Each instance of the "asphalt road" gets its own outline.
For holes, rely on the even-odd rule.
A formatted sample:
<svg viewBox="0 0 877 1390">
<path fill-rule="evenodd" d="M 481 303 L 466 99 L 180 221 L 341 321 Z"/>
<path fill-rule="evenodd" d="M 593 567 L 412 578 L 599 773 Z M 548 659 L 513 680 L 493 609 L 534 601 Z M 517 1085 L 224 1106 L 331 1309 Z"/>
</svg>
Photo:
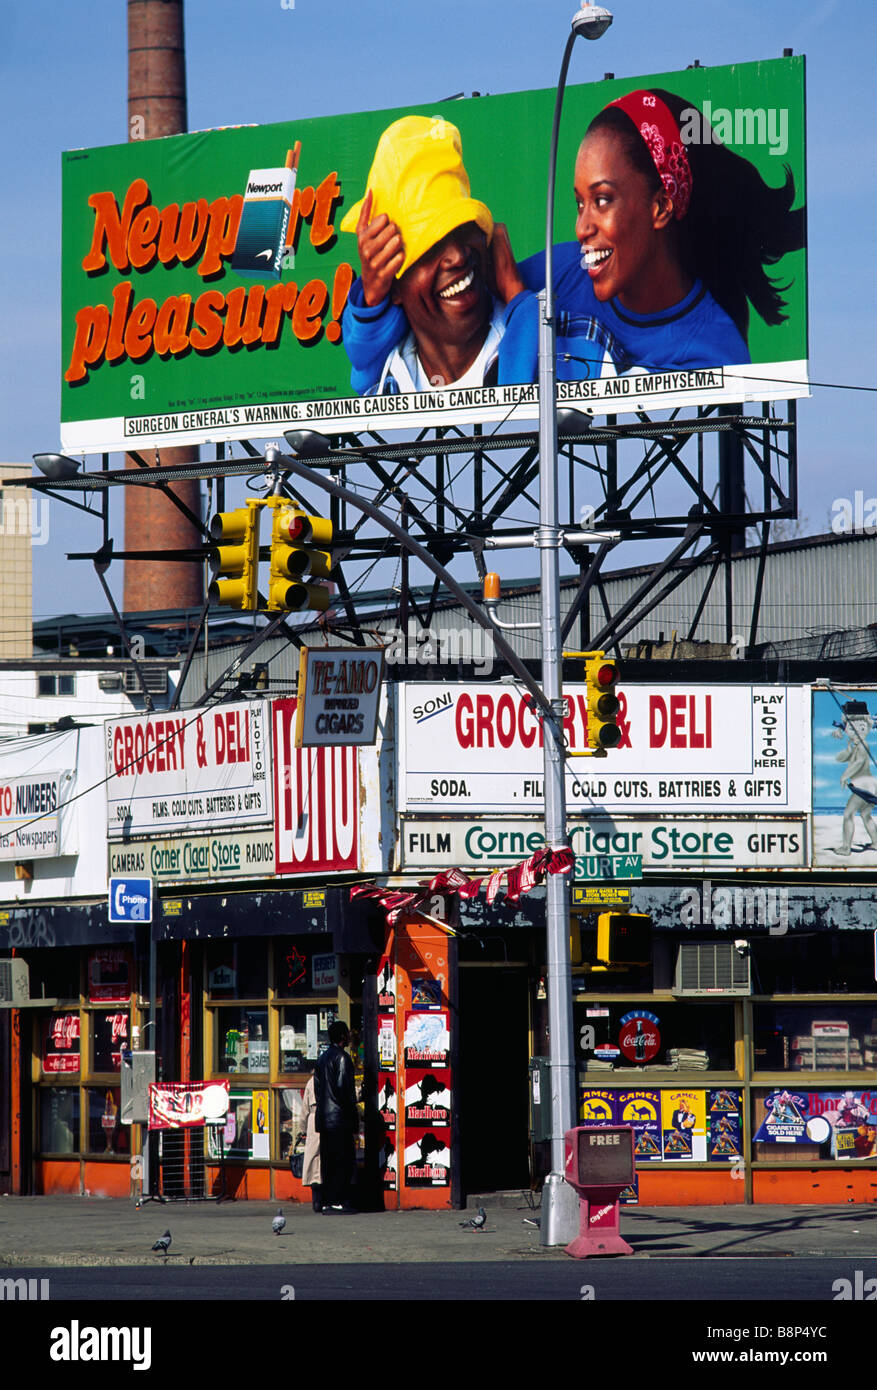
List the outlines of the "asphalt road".
<svg viewBox="0 0 877 1390">
<path fill-rule="evenodd" d="M 88 1304 L 127 1301 L 143 1303 L 181 1302 L 318 1301 L 322 1300 L 428 1302 L 454 1300 L 469 1302 L 678 1302 L 720 1305 L 737 1302 L 761 1305 L 758 1315 L 765 1324 L 775 1320 L 768 1303 L 836 1302 L 835 1281 L 852 1278 L 851 1261 L 847 1258 L 781 1257 L 726 1257 L 597 1259 L 560 1264 L 508 1262 L 468 1263 L 295 1264 L 193 1267 L 156 1263 L 139 1267 L 18 1267 L 1 1271 L 7 1279 L 34 1279 L 33 1290 L 47 1292 L 49 1301 Z M 859 1259 L 865 1280 L 873 1279 L 877 1297 L 877 1258 Z"/>
</svg>

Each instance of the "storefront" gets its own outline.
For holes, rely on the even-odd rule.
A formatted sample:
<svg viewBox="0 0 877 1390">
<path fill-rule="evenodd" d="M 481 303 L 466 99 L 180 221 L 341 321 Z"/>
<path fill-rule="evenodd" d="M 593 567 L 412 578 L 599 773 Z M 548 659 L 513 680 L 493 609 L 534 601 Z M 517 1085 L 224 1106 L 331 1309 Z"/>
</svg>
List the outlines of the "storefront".
<svg viewBox="0 0 877 1390">
<path fill-rule="evenodd" d="M 779 884 L 774 880 L 638 886 L 614 910 L 646 913 L 652 921 L 648 964 L 610 971 L 575 970 L 574 1026 L 579 1052 L 578 1084 L 582 1123 L 631 1123 L 635 1128 L 639 1200 L 646 1204 L 873 1201 L 877 1196 L 877 983 L 875 979 L 876 886 L 847 886 L 842 898 L 830 885 Z M 582 953 L 594 959 L 597 914 L 592 906 L 581 906 Z"/>
</svg>

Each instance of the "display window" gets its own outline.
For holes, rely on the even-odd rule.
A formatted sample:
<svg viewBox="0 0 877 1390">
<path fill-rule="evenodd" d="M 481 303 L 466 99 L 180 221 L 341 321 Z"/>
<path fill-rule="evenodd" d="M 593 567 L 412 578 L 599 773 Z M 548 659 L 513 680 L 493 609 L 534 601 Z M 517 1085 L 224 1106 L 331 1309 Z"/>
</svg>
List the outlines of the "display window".
<svg viewBox="0 0 877 1390">
<path fill-rule="evenodd" d="M 39 1143 L 42 1153 L 69 1155 L 77 1153 L 80 1147 L 80 1092 L 78 1087 L 49 1086 L 41 1088 L 39 1098 Z"/>
<path fill-rule="evenodd" d="M 839 999 L 829 1002 L 753 1006 L 753 1064 L 756 1071 L 784 1071 L 806 1073 L 825 1071 L 857 1071 L 877 1069 L 877 1000 L 871 1004 L 848 1004 Z"/>
<path fill-rule="evenodd" d="M 121 1049 L 129 1047 L 129 1018 L 127 1010 L 110 1010 L 106 1008 L 90 1011 L 87 1015 L 91 1036 L 92 1055 L 92 1071 L 99 1073 L 121 1072 Z"/>
<path fill-rule="evenodd" d="M 312 1072 L 320 1055 L 328 1045 L 328 1029 L 337 1016 L 337 1006 L 333 1003 L 294 1006 L 283 1006 L 280 1012 L 280 1070 L 284 1073 Z"/>
<path fill-rule="evenodd" d="M 41 1068 L 44 1077 L 78 1075 L 80 1070 L 80 1012 L 66 1011 L 52 1014 L 40 1021 L 40 1046 Z"/>
<path fill-rule="evenodd" d="M 238 1006 L 217 1008 L 215 1015 L 215 1050 L 214 1067 L 217 1072 L 232 1074 L 244 1072 L 249 1073 L 267 1073 L 269 1069 L 268 1008 Z"/>
<path fill-rule="evenodd" d="M 268 960 L 264 942 L 236 941 L 224 941 L 207 943 L 206 954 L 206 986 L 208 997 L 216 998 L 259 999 L 267 996 L 268 986 Z"/>
<path fill-rule="evenodd" d="M 580 1068 L 591 1080 L 595 1074 L 605 1072 L 633 1074 L 645 1072 L 732 1072 L 734 1068 L 735 1019 L 733 1002 L 710 1003 L 651 1000 L 647 1003 L 600 1000 L 576 1000 L 574 1007 L 574 1028 Z"/>
<path fill-rule="evenodd" d="M 121 1124 L 119 1119 L 121 1098 L 120 1088 L 87 1087 L 88 1118 L 87 1150 L 91 1155 L 130 1154 L 130 1126 Z"/>
<path fill-rule="evenodd" d="M 338 969 L 337 956 L 333 953 L 331 935 L 324 934 L 305 937 L 283 938 L 277 941 L 274 948 L 274 970 L 275 994 L 277 998 L 285 998 L 336 993 L 338 988 Z"/>
</svg>

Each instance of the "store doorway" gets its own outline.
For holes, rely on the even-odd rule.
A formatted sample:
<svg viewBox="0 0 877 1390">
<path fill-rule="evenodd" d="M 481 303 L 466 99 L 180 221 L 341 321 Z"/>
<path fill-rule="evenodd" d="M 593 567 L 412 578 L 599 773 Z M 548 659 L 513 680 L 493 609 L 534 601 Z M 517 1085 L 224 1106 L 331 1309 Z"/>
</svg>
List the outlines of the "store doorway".
<svg viewBox="0 0 877 1390">
<path fill-rule="evenodd" d="M 463 1197 L 480 1192 L 530 1188 L 529 1101 L 529 981 L 527 968 L 495 965 L 488 967 L 459 965 L 460 1010 L 459 1015 L 459 1145 Z"/>
</svg>

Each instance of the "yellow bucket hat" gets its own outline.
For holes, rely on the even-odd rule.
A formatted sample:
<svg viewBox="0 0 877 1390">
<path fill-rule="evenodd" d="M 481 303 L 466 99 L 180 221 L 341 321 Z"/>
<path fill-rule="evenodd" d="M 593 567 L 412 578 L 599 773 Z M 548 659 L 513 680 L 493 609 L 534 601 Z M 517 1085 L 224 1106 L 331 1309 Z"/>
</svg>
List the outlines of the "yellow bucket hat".
<svg viewBox="0 0 877 1390">
<path fill-rule="evenodd" d="M 486 205 L 471 198 L 469 179 L 463 164 L 460 132 L 454 125 L 440 117 L 406 116 L 395 122 L 381 135 L 367 182 L 367 189 L 372 191 L 372 218 L 383 213 L 399 227 L 404 242 L 405 260 L 399 271 L 399 276 L 454 228 L 474 221 L 491 241 L 494 220 Z M 348 210 L 341 223 L 341 230 L 355 234 L 364 198 Z"/>
</svg>

